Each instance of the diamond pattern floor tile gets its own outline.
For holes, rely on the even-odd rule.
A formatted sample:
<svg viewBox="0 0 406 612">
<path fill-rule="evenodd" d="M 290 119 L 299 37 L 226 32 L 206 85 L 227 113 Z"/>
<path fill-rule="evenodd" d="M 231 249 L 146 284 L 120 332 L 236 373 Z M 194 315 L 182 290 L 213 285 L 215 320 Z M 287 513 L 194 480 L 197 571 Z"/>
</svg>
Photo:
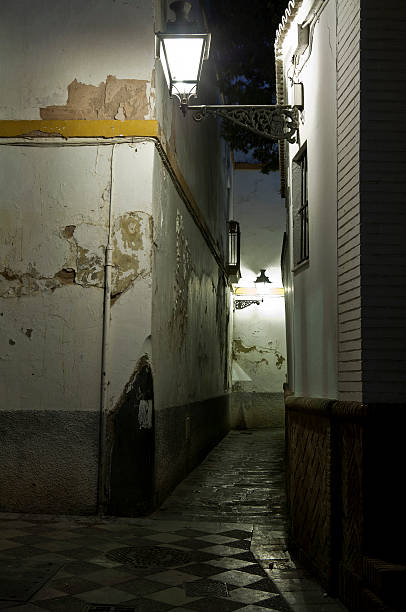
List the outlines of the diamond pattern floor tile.
<svg viewBox="0 0 406 612">
<path fill-rule="evenodd" d="M 75 597 L 66 596 L 61 598 L 49 599 L 37 603 L 44 609 L 53 612 L 83 612 L 83 601 Z"/>
<path fill-rule="evenodd" d="M 253 604 L 265 600 L 269 599 L 269 592 L 244 588 L 245 587 L 240 587 L 230 592 L 230 598 L 235 601 L 247 604 Z"/>
<path fill-rule="evenodd" d="M 207 563 L 211 565 L 219 568 L 232 569 L 239 569 L 247 566 L 247 562 L 248 561 L 230 557 L 219 557 L 218 559 L 214 558 L 207 562 Z M 251 564 L 254 565 L 254 563 Z"/>
<path fill-rule="evenodd" d="M 258 581 L 258 577 L 252 574 L 237 570 L 230 570 L 216 575 L 212 578 L 216 580 L 234 585 L 241 586 L 245 586 Z"/>
<path fill-rule="evenodd" d="M 134 598 L 134 595 L 128 592 L 112 587 L 101 587 L 103 588 L 95 589 L 90 591 L 84 592 L 77 594 L 77 598 L 89 603 L 106 603 L 113 604 L 124 603 L 129 600 Z"/>
<path fill-rule="evenodd" d="M 151 594 L 146 598 L 150 599 L 155 600 L 174 606 L 188 605 L 193 602 L 198 598 L 194 597 L 188 597 L 185 593 L 183 588 L 177 587 L 170 587 L 170 588 L 159 591 L 155 593 Z"/>
<path fill-rule="evenodd" d="M 237 602 L 227 599 L 220 599 L 212 597 L 210 598 L 203 598 L 191 603 L 188 607 L 197 612 L 233 612 L 234 610 L 238 610 L 242 607 L 241 603 Z"/>
<path fill-rule="evenodd" d="M 0 600 L 0 612 L 91 612 L 107 612 L 100 607 L 109 606 L 115 612 L 122 608 L 136 612 L 231 612 L 235 610 L 293 612 L 272 580 L 274 574 L 277 583 L 291 589 L 285 597 L 302 592 L 306 583 L 297 579 L 306 577 L 286 553 L 285 526 L 280 519 L 283 503 L 283 493 L 279 470 L 258 462 L 267 432 L 250 432 L 247 436 L 232 432 L 213 452 L 227 455 L 223 460 L 211 455 L 174 493 L 165 503 L 169 507 L 167 512 L 158 512 L 148 518 L 82 517 L 53 517 L 0 514 L 0 563 L 17 563 L 25 571 L 38 561 L 59 564 L 60 569 L 33 593 L 30 601 L 11 603 Z M 136 555 L 147 548 L 155 551 L 157 558 L 168 560 L 168 565 L 137 566 L 111 554 L 118 550 Z M 270 485 L 271 474 L 277 474 L 279 484 Z M 261 567 L 254 555 L 254 550 L 263 558 Z M 244 445 L 243 439 L 251 441 L 251 446 Z"/>
<path fill-rule="evenodd" d="M 185 582 L 197 580 L 198 576 L 188 573 L 184 572 L 182 567 L 182 571 L 174 570 L 169 570 L 157 573 L 151 574 L 148 578 L 153 581 L 164 584 L 174 586 L 180 586 Z"/>
<path fill-rule="evenodd" d="M 122 591 L 127 592 L 131 594 L 133 599 L 136 596 L 141 597 L 158 591 L 163 589 L 164 585 L 162 583 L 147 579 L 146 578 L 136 577 L 129 581 L 115 586 Z"/>
<path fill-rule="evenodd" d="M 193 575 L 191 577 L 206 577 L 213 576 L 218 573 L 224 572 L 224 566 L 217 567 L 211 563 L 203 563 L 193 564 L 182 567 L 182 572 Z"/>
</svg>

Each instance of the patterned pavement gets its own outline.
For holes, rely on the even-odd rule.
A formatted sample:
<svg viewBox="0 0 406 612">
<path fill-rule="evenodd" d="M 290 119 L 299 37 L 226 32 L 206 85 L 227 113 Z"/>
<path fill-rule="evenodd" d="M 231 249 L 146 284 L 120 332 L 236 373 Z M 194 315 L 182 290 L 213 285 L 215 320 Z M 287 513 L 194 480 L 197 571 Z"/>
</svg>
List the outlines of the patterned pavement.
<svg viewBox="0 0 406 612">
<path fill-rule="evenodd" d="M 286 549 L 283 510 L 283 481 L 277 468 L 283 443 L 282 432 L 255 431 L 248 435 L 232 431 L 207 458 L 174 492 L 160 511 L 148 518 L 77 517 L 11 514 L 0 514 L 0 609 L 4 612 L 166 612 L 225 612 L 237 610 L 248 612 L 337 612 L 345 610 L 337 601 L 327 597 L 317 583 L 291 559 Z M 276 478 L 270 478 L 272 463 Z M 259 456 L 266 449 L 265 456 Z"/>
</svg>

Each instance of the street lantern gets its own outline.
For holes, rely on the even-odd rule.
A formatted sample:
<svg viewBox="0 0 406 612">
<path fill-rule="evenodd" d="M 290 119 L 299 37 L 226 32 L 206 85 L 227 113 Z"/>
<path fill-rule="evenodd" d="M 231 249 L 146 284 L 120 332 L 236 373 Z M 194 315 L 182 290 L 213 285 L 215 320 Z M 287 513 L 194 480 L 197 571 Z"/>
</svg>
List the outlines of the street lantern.
<svg viewBox="0 0 406 612">
<path fill-rule="evenodd" d="M 209 38 L 209 34 L 190 34 L 186 35 L 170 34 L 164 34 L 158 33 L 160 44 L 159 54 L 169 91 L 171 96 L 175 95 L 180 99 L 181 103 L 188 100 L 192 96 L 197 96 L 197 91 L 201 73 L 203 61 L 208 58 Z"/>
<path fill-rule="evenodd" d="M 183 105 L 187 104 L 191 96 L 197 96 L 197 92 L 204 60 L 208 59 L 210 44 L 210 34 L 199 32 L 196 28 L 196 24 L 189 20 L 189 14 L 191 7 L 190 3 L 177 0 L 169 6 L 176 13 L 176 21 L 167 23 L 167 32 L 157 32 L 157 56 L 161 61 L 171 98 L 174 94 Z"/>
<path fill-rule="evenodd" d="M 261 269 L 259 274 L 255 281 L 256 285 L 256 287 L 257 295 L 261 296 L 265 296 L 270 294 L 271 286 L 270 288 L 271 282 L 267 275 L 266 277 L 265 270 L 266 269 Z"/>
<path fill-rule="evenodd" d="M 180 101 L 180 107 L 184 115 L 191 111 L 194 120 L 199 122 L 207 117 L 219 117 L 232 122 L 264 138 L 272 140 L 286 140 L 291 143 L 296 142 L 296 136 L 298 128 L 298 111 L 295 106 L 281 105 L 209 105 L 193 106 L 189 105 L 190 98 L 197 96 L 200 79 L 204 60 L 208 59 L 210 46 L 210 34 L 199 32 L 195 23 L 191 22 L 189 18 L 191 3 L 184 0 L 177 0 L 170 4 L 170 8 L 176 13 L 176 21 L 168 22 L 166 32 L 157 32 L 156 37 L 156 55 L 161 61 L 169 91 L 170 96 L 176 96 Z"/>
</svg>

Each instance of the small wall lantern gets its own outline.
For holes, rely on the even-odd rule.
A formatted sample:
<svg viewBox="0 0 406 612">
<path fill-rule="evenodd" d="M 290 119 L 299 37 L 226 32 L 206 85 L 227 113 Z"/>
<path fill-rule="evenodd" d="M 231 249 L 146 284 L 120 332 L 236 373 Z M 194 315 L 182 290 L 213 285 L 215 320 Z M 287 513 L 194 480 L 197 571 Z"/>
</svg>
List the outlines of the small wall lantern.
<svg viewBox="0 0 406 612">
<path fill-rule="evenodd" d="M 256 285 L 257 293 L 258 294 L 256 295 L 265 296 L 270 294 L 271 286 L 270 288 L 271 283 L 270 279 L 266 276 L 265 271 L 266 270 L 261 268 L 260 273 L 255 281 Z"/>
<path fill-rule="evenodd" d="M 170 95 L 179 97 L 181 104 L 192 96 L 196 96 L 204 60 L 208 59 L 210 46 L 210 34 L 196 31 L 196 24 L 188 19 L 191 8 L 191 3 L 179 0 L 171 3 L 170 8 L 176 13 L 176 21 L 167 23 L 167 32 L 157 32 L 157 44 L 156 55 L 161 61 Z"/>
<path fill-rule="evenodd" d="M 262 299 L 255 299 L 235 300 L 234 305 L 235 309 L 242 309 L 247 307 L 253 304 L 259 305 L 263 301 L 263 297 L 270 294 L 270 288 L 271 282 L 265 273 L 265 269 L 261 269 L 260 273 L 255 281 L 256 285 L 256 295 Z"/>
<path fill-rule="evenodd" d="M 209 58 L 211 34 L 196 31 L 196 25 L 188 19 L 191 8 L 191 3 L 185 0 L 177 0 L 169 5 L 176 15 L 176 21 L 168 22 L 166 32 L 157 32 L 156 37 L 156 55 L 161 61 L 168 87 L 170 96 L 175 95 L 180 101 L 180 108 L 185 116 L 190 110 L 194 119 L 199 122 L 207 117 L 219 117 L 236 124 L 264 138 L 272 140 L 287 140 L 292 143 L 296 142 L 298 126 L 298 112 L 295 107 L 284 105 L 209 105 L 194 106 L 189 105 L 190 98 L 197 96 L 198 88 L 202 70 L 203 61 Z"/>
</svg>

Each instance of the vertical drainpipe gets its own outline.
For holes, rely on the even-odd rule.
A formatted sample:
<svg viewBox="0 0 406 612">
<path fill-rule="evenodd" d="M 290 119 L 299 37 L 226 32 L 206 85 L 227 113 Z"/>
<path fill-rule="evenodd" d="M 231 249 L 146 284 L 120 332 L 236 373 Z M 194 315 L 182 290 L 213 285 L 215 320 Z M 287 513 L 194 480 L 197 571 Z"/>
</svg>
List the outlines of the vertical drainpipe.
<svg viewBox="0 0 406 612">
<path fill-rule="evenodd" d="M 107 500 L 107 477 L 106 436 L 107 430 L 106 426 L 108 406 L 108 388 L 109 384 L 108 373 L 108 368 L 110 325 L 111 305 L 112 249 L 113 191 L 114 167 L 114 156 L 116 144 L 112 146 L 110 170 L 110 189 L 107 243 L 105 251 L 104 282 L 103 327 L 102 334 L 101 386 L 100 401 L 99 449 L 98 488 L 97 510 L 99 514 L 105 513 Z"/>
</svg>

